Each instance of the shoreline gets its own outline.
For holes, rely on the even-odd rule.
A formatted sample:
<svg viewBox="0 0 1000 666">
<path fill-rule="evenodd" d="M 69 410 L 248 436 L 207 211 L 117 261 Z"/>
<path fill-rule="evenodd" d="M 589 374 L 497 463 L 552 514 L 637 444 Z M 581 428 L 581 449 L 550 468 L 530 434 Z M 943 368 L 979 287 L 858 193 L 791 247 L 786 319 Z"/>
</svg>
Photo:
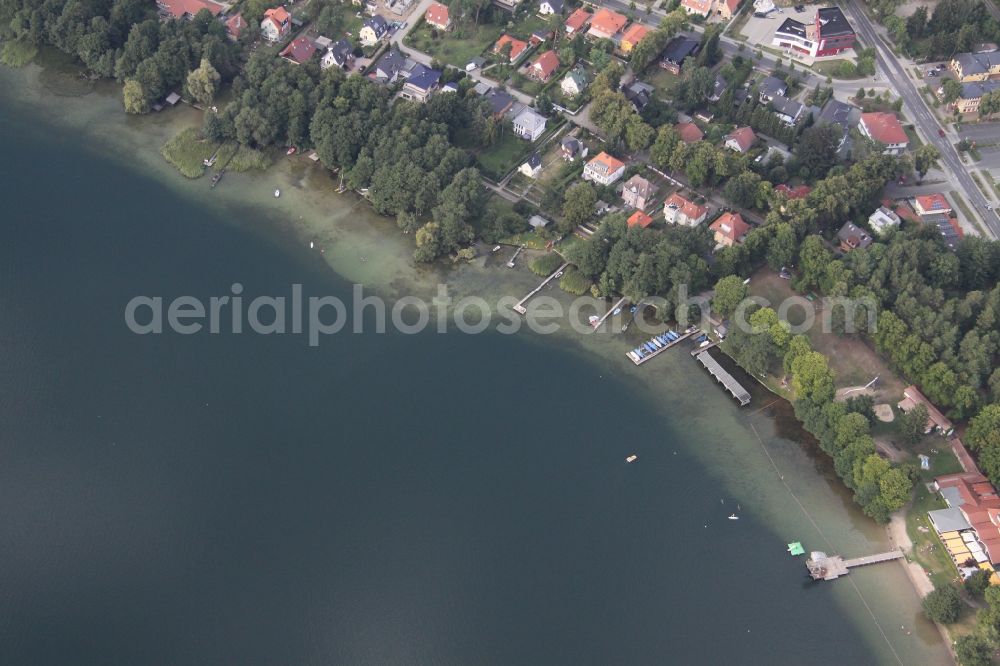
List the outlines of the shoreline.
<svg viewBox="0 0 1000 666">
<path fill-rule="evenodd" d="M 224 209 L 231 210 L 259 205 L 258 211 L 295 235 L 294 239 L 285 237 L 279 242 L 283 250 L 301 249 L 312 237 L 326 252 L 315 254 L 329 270 L 347 280 L 364 284 L 369 289 L 398 294 L 409 289 L 424 290 L 438 280 L 456 288 L 455 297 L 485 293 L 507 293 L 536 285 L 538 278 L 526 270 L 499 273 L 490 263 L 490 257 L 480 257 L 467 265 L 421 267 L 412 265 L 410 239 L 402 235 L 391 221 L 374 214 L 360 198 L 336 215 L 329 213 L 332 181 L 323 170 L 289 160 L 279 162 L 263 173 L 233 174 L 231 182 L 238 183 L 230 189 L 242 191 L 253 185 L 255 194 L 236 204 L 224 184 L 213 203 Z M 113 158 L 135 168 L 137 160 L 152 171 L 152 176 L 165 187 L 187 196 L 193 195 L 192 183 L 206 183 L 206 194 L 198 195 L 201 202 L 207 196 L 207 179 L 187 181 L 155 151 L 153 155 L 143 154 L 144 146 L 134 151 L 113 151 Z M 598 368 L 619 370 L 630 367 L 623 350 L 610 349 L 608 342 L 623 339 L 619 336 L 596 336 L 580 339 L 575 336 L 560 336 L 560 340 L 572 340 L 569 346 L 576 352 L 588 352 L 588 357 Z M 191 113 L 175 113 L 164 122 L 165 113 L 132 124 L 127 117 L 124 124 L 136 126 L 139 133 L 151 126 L 159 126 L 159 135 L 170 134 Z M 289 195 L 276 203 L 262 181 L 280 180 L 282 192 L 289 191 Z M 645 387 L 655 386 L 651 373 L 622 377 L 630 382 L 636 379 Z M 140 146 L 139 137 L 130 137 L 122 131 L 116 138 L 118 145 Z M 238 222 L 232 222 L 243 229 L 277 238 L 273 229 L 258 229 Z M 176 175 L 176 179 L 161 178 L 165 171 Z M 668 373 L 676 378 L 681 373 L 675 368 Z M 542 336 L 526 336 L 535 343 Z M 920 595 L 920 589 L 911 577 L 915 591 Z M 292 193 L 302 201 L 292 201 Z M 339 242 L 350 239 L 349 245 Z M 103 94 L 95 89 L 91 94 Z M 363 206 L 364 214 L 356 210 Z M 730 475 L 737 470 L 725 470 Z"/>
</svg>

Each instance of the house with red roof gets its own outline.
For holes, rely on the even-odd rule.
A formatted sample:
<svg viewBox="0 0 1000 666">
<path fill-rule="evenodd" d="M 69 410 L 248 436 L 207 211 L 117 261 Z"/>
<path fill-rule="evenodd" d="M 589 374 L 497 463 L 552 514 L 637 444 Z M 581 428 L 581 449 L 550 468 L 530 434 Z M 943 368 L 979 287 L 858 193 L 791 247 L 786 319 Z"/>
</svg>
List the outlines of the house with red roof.
<svg viewBox="0 0 1000 666">
<path fill-rule="evenodd" d="M 493 48 L 493 52 L 497 54 L 501 54 L 507 44 L 510 44 L 509 58 L 509 62 L 513 63 L 523 54 L 528 47 L 528 43 L 515 38 L 505 33 L 498 39 Z"/>
<path fill-rule="evenodd" d="M 272 42 L 278 42 L 287 37 L 291 29 L 291 16 L 287 10 L 283 7 L 268 8 L 264 13 L 264 17 L 260 25 L 262 36 L 265 40 Z"/>
<path fill-rule="evenodd" d="M 621 53 L 626 55 L 631 53 L 632 49 L 652 30 L 639 23 L 632 23 L 625 31 L 622 36 L 619 46 Z"/>
<path fill-rule="evenodd" d="M 681 0 L 681 7 L 690 15 L 698 15 L 704 17 L 708 17 L 712 10 L 714 0 Z"/>
<path fill-rule="evenodd" d="M 449 30 L 452 24 L 451 22 L 449 8 L 445 5 L 438 2 L 433 2 L 425 13 L 424 17 L 427 24 L 435 28 L 445 31 Z"/>
<path fill-rule="evenodd" d="M 560 65 L 558 57 L 554 50 L 549 50 L 539 56 L 531 65 L 528 69 L 527 74 L 530 78 L 543 82 L 548 81 L 551 77 L 558 69 Z"/>
<path fill-rule="evenodd" d="M 295 64 L 304 64 L 310 60 L 316 52 L 317 48 L 312 40 L 306 37 L 298 37 L 289 43 L 279 54 L 284 59 Z"/>
<path fill-rule="evenodd" d="M 917 213 L 922 216 L 935 215 L 946 215 L 952 212 L 952 208 L 945 196 L 941 193 L 934 193 L 915 197 L 914 204 L 914 208 Z"/>
<path fill-rule="evenodd" d="M 628 18 L 623 15 L 605 8 L 600 8 L 591 21 L 590 28 L 587 35 L 599 39 L 611 39 L 620 32 L 628 22 Z"/>
<path fill-rule="evenodd" d="M 735 16 L 742 0 L 719 0 L 717 7 L 717 14 L 726 20 L 730 19 Z"/>
<path fill-rule="evenodd" d="M 884 154 L 897 155 L 906 150 L 909 140 L 898 119 L 895 114 L 882 112 L 862 113 L 858 126 L 859 131 L 868 138 L 885 146 Z"/>
<path fill-rule="evenodd" d="M 636 210 L 627 220 L 627 226 L 630 227 L 638 226 L 645 228 L 651 225 L 654 221 L 652 217 L 640 210 Z"/>
<path fill-rule="evenodd" d="M 695 227 L 701 224 L 707 218 L 707 210 L 705 207 L 698 205 L 675 192 L 668 197 L 664 203 L 664 218 L 668 223 L 684 226 Z"/>
<path fill-rule="evenodd" d="M 684 122 L 676 124 L 675 128 L 679 134 L 682 141 L 688 144 L 696 143 L 702 139 L 704 135 L 698 126 L 690 122 Z"/>
<path fill-rule="evenodd" d="M 752 226 L 745 222 L 739 213 L 725 212 L 710 225 L 710 230 L 714 232 L 715 241 L 718 245 L 729 247 L 742 243 L 746 235 L 750 230 Z"/>
<path fill-rule="evenodd" d="M 575 10 L 564 23 L 565 32 L 569 35 L 577 34 L 585 28 L 592 18 L 592 14 L 582 7 Z"/>
<path fill-rule="evenodd" d="M 804 198 L 810 193 L 811 189 L 808 185 L 799 185 L 791 188 L 789 185 L 783 183 L 775 186 L 775 191 L 783 195 L 790 200 Z"/>
<path fill-rule="evenodd" d="M 209 0 L 157 0 L 157 7 L 160 15 L 167 17 L 167 16 L 179 19 L 191 19 L 203 9 L 209 11 L 212 16 L 218 16 L 225 8 L 222 4 Z"/>
<path fill-rule="evenodd" d="M 948 551 L 959 567 L 963 567 L 968 559 L 973 560 L 977 566 L 983 562 L 1000 563 L 1000 496 L 986 477 L 977 469 L 935 477 L 933 488 L 939 493 L 949 507 L 928 512 L 928 517 L 939 535 L 950 537 L 944 540 Z"/>
<path fill-rule="evenodd" d="M 238 40 L 242 30 L 246 27 L 246 22 L 240 13 L 237 13 L 226 20 L 225 24 L 228 37 L 234 41 Z"/>
<path fill-rule="evenodd" d="M 928 434 L 936 430 L 947 437 L 955 430 L 952 422 L 943 415 L 915 386 L 911 385 L 904 389 L 904 398 L 896 406 L 905 413 L 920 405 L 924 405 L 928 413 L 928 419 L 924 433 Z"/>
<path fill-rule="evenodd" d="M 748 126 L 737 128 L 727 135 L 724 146 L 739 153 L 746 153 L 752 146 L 756 140 L 756 136 L 752 129 Z"/>
<path fill-rule="evenodd" d="M 585 164 L 583 175 L 584 180 L 591 180 L 603 185 L 609 185 L 616 181 L 624 174 L 625 168 L 625 164 L 616 158 L 603 151 Z"/>
</svg>

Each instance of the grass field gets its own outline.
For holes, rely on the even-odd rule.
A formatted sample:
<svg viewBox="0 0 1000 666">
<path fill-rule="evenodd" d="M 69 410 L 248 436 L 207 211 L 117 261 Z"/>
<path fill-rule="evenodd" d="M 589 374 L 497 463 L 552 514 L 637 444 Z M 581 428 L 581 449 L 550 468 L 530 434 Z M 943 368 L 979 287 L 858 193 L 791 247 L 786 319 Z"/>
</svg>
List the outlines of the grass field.
<svg viewBox="0 0 1000 666">
<path fill-rule="evenodd" d="M 477 159 L 485 175 L 493 180 L 497 180 L 503 177 L 532 151 L 532 144 L 514 134 L 509 128 L 505 128 L 501 137 L 496 144 L 482 151 L 477 155 Z"/>
<path fill-rule="evenodd" d="M 205 168 L 203 162 L 214 154 L 218 145 L 214 142 L 204 139 L 197 128 L 187 128 L 168 141 L 161 149 L 162 156 L 183 175 L 188 178 L 197 178 L 203 175 Z"/>
<path fill-rule="evenodd" d="M 662 68 L 657 66 L 648 70 L 645 76 L 641 79 L 656 88 L 661 94 L 670 95 L 679 82 L 680 77 Z"/>
<path fill-rule="evenodd" d="M 244 146 L 240 146 L 236 150 L 232 158 L 229 162 L 227 168 L 233 171 L 240 172 L 250 171 L 254 169 L 263 170 L 269 167 L 273 161 L 271 157 L 267 152 L 258 150 Z"/>
<path fill-rule="evenodd" d="M 478 56 L 496 42 L 502 31 L 500 26 L 489 24 L 477 26 L 460 26 L 450 32 L 445 33 L 431 28 L 426 22 L 422 22 L 405 38 L 404 43 L 441 61 L 462 68 L 472 59 Z"/>
</svg>

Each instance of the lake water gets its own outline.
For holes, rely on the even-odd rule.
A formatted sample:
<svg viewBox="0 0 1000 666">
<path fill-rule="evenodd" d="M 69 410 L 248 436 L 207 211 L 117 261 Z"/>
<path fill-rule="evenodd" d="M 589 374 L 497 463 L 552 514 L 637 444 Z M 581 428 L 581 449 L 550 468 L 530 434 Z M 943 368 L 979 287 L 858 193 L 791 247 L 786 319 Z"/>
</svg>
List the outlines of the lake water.
<svg viewBox="0 0 1000 666">
<path fill-rule="evenodd" d="M 401 261 L 408 241 L 343 198 L 296 207 L 294 187 L 279 203 L 262 201 L 274 178 L 302 178 L 295 170 L 227 181 L 209 202 L 204 180 L 196 190 L 166 169 L 146 168 L 152 154 L 141 132 L 156 119 L 124 122 L 100 94 L 60 100 L 36 85 L 40 72 L 30 69 L 0 77 L 23 94 L 0 96 L 0 180 L 5 206 L 0 221 L 0 533 L 0 662 L 12 664 L 421 664 L 941 663 L 947 655 L 935 630 L 920 619 L 917 597 L 897 564 L 856 572 L 850 582 L 808 582 L 802 560 L 783 552 L 789 540 L 854 555 L 885 549 L 884 533 L 862 516 L 798 430 L 757 410 L 771 401 L 761 394 L 743 411 L 683 351 L 636 369 L 623 359 L 625 341 L 558 336 L 339 334 L 311 349 L 300 335 L 132 335 L 124 324 L 124 305 L 134 296 L 224 295 L 238 281 L 248 296 L 285 294 L 297 282 L 310 294 L 348 295 L 352 285 L 329 268 L 391 293 L 444 278 L 486 294 L 517 292 L 534 278 L 487 265 L 416 273 Z M 324 258 L 307 251 L 301 227 L 314 218 L 309 236 L 339 241 Z M 760 433 L 793 494 L 782 483 L 754 433 Z M 725 520 L 740 505 L 741 521 Z"/>
</svg>

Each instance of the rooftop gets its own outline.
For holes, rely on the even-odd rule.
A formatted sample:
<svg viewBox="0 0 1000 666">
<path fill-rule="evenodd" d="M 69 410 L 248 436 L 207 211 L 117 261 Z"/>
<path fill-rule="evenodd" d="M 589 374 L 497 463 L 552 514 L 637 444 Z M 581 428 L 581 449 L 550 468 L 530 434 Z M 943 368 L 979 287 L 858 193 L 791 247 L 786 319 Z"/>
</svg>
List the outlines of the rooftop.
<svg viewBox="0 0 1000 666">
<path fill-rule="evenodd" d="M 627 220 L 627 226 L 630 227 L 638 226 L 645 228 L 651 225 L 654 221 L 652 217 L 640 210 L 636 210 Z"/>
<path fill-rule="evenodd" d="M 894 114 L 881 112 L 861 113 L 861 122 L 866 128 L 872 139 L 884 144 L 908 144 L 908 138 L 898 119 Z"/>
<path fill-rule="evenodd" d="M 835 6 L 822 8 L 817 10 L 816 18 L 820 25 L 820 34 L 824 38 L 855 34 L 855 31 L 840 8 Z"/>
</svg>

